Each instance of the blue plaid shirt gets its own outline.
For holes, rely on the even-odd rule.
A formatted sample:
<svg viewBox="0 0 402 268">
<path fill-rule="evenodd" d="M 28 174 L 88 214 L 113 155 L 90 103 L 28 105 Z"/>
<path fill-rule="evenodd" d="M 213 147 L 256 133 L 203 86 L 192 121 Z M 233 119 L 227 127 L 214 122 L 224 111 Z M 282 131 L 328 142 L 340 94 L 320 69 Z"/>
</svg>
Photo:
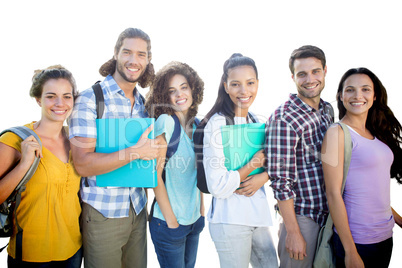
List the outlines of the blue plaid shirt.
<svg viewBox="0 0 402 268">
<path fill-rule="evenodd" d="M 128 187 L 96 187 L 96 176 L 91 176 L 82 179 L 80 192 L 82 200 L 96 209 L 104 216 L 108 218 L 120 218 L 129 216 L 130 202 L 130 198 L 136 214 L 139 214 L 145 206 L 147 201 L 145 192 L 143 188 Z M 138 90 L 136 90 L 135 97 L 135 104 L 131 112 L 131 102 L 125 95 L 111 75 L 109 75 L 100 83 L 104 96 L 105 107 L 103 117 L 101 118 L 143 118 L 148 116 L 144 111 L 144 104 L 141 99 Z M 74 137 L 97 138 L 96 123 L 97 116 L 96 111 L 95 95 L 93 89 L 89 88 L 81 93 L 77 99 L 70 119 L 69 127 L 70 139 Z M 85 186 L 85 181 L 88 182 L 89 187 Z"/>
</svg>

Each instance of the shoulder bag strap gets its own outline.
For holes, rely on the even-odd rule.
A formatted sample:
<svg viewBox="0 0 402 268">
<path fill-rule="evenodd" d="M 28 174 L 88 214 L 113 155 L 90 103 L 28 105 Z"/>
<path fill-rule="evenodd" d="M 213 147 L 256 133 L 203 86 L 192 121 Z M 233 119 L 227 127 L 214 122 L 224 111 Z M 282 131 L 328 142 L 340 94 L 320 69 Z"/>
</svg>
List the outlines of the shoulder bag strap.
<svg viewBox="0 0 402 268">
<path fill-rule="evenodd" d="M 16 235 L 16 252 L 15 254 L 16 260 L 22 260 L 22 242 L 23 230 L 19 225 L 17 216 L 16 212 L 21 200 L 21 194 L 26 188 L 26 184 L 36 171 L 40 161 L 40 158 L 35 156 L 34 161 L 31 166 L 16 187 L 13 194 L 12 193 L 11 199 L 15 199 L 14 216 L 15 221 L 18 231 Z M 27 127 L 23 126 L 19 126 L 17 127 L 13 127 L 4 131 L 0 133 L 0 136 L 6 132 L 10 132 L 14 133 L 24 140 L 31 135 L 35 137 L 41 148 L 42 146 L 41 140 L 38 135 L 32 130 Z"/>
<path fill-rule="evenodd" d="M 344 135 L 344 155 L 343 174 L 343 178 L 341 190 L 341 193 L 343 193 L 345 186 L 347 176 L 351 160 L 352 146 L 352 141 L 351 139 L 350 132 L 346 124 L 339 122 L 338 123 L 341 127 L 343 129 Z M 326 227 L 324 228 L 331 228 L 332 230 L 333 222 L 333 221 L 331 216 L 329 213 L 326 223 Z"/>
<path fill-rule="evenodd" d="M 32 130 L 27 127 L 23 126 L 16 126 L 18 127 L 14 127 L 7 129 L 0 133 L 0 136 L 7 132 L 11 132 L 15 134 L 21 138 L 23 140 L 32 135 L 36 139 L 40 146 L 42 148 L 42 144 L 40 139 L 38 135 Z M 25 189 L 25 185 L 27 182 L 33 175 L 35 173 L 40 161 L 40 157 L 35 157 L 34 161 L 33 163 L 24 176 L 18 184 L 15 189 L 17 191 L 22 188 L 23 189 L 22 191 L 26 190 Z"/>
<path fill-rule="evenodd" d="M 345 187 L 346 179 L 348 172 L 351 160 L 352 146 L 352 142 L 350 133 L 349 129 L 346 124 L 339 122 L 338 123 L 341 127 L 343 129 L 344 135 L 344 164 L 343 175 L 342 190 L 341 192 L 343 193 Z"/>
</svg>

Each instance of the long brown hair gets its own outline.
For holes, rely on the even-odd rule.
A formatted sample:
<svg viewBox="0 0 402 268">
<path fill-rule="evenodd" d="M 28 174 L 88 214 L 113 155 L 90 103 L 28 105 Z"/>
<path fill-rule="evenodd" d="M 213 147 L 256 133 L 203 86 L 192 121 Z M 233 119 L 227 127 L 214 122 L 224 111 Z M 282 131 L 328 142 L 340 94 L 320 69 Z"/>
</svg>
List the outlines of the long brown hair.
<svg viewBox="0 0 402 268">
<path fill-rule="evenodd" d="M 146 68 L 144 74 L 139 78 L 138 84 L 143 88 L 147 87 L 151 85 L 154 79 L 155 75 L 154 67 L 151 61 L 152 57 L 150 37 L 146 33 L 141 30 L 137 28 L 128 28 L 122 32 L 119 36 L 114 49 L 114 55 L 117 55 L 120 50 L 121 46 L 123 45 L 124 39 L 129 38 L 139 38 L 143 40 L 147 43 L 147 48 L 149 63 Z M 102 76 L 106 77 L 108 74 L 113 75 L 116 69 L 116 61 L 114 57 L 106 62 L 100 67 L 99 72 Z"/>
<path fill-rule="evenodd" d="M 349 76 L 356 74 L 365 74 L 370 78 L 374 86 L 374 92 L 376 99 L 373 103 L 372 107 L 369 109 L 366 123 L 366 127 L 371 133 L 373 135 L 388 146 L 392 151 L 394 155 L 394 160 L 391 169 L 391 177 L 396 178 L 399 183 L 402 183 L 402 167 L 401 163 L 402 159 L 402 150 L 400 146 L 402 142 L 401 132 L 402 128 L 400 124 L 387 104 L 387 93 L 385 88 L 377 76 L 367 68 L 352 68 L 345 73 L 342 77 L 339 84 L 336 99 L 337 97 L 337 104 L 339 112 L 339 119 L 342 119 L 346 115 L 346 110 L 341 99 L 344 83 Z"/>
</svg>

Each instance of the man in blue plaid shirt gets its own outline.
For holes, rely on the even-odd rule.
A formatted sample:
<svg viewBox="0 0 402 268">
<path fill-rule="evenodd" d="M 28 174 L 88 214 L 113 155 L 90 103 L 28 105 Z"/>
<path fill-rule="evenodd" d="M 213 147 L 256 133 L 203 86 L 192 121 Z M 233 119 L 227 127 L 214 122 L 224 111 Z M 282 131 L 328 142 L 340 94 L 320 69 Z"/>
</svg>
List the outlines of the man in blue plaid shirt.
<svg viewBox="0 0 402 268">
<path fill-rule="evenodd" d="M 78 173 L 83 177 L 80 192 L 83 203 L 82 218 L 82 230 L 85 267 L 147 267 L 146 194 L 144 188 L 96 187 L 96 175 L 103 174 L 114 170 L 136 159 L 150 160 L 156 158 L 159 146 L 147 138 L 152 126 L 145 131 L 136 145 L 117 152 L 108 154 L 96 153 L 95 148 L 97 135 L 96 126 L 97 111 L 94 90 L 90 88 L 81 93 L 77 99 L 70 120 L 70 137 L 71 149 L 75 167 Z M 151 46 L 149 36 L 140 29 L 128 28 L 120 34 L 115 46 L 113 58 L 101 66 L 99 73 L 107 78 L 100 84 L 104 97 L 104 109 L 103 118 L 128 118 L 145 117 L 143 98 L 136 88 L 137 83 L 144 88 L 152 83 L 154 76 L 154 69 L 151 61 Z"/>
<path fill-rule="evenodd" d="M 289 61 L 289 65 L 298 93 L 290 95 L 289 100 L 276 109 L 269 119 L 266 128 L 267 136 L 266 140 L 267 168 L 271 183 L 283 220 L 280 226 L 279 235 L 278 253 L 281 267 L 312 267 L 318 234 L 320 227 L 324 223 L 328 210 L 325 194 L 322 168 L 320 158 L 322 140 L 327 129 L 333 121 L 333 110 L 330 104 L 320 99 L 320 94 L 325 85 L 325 77 L 327 69 L 325 56 L 322 50 L 313 46 L 303 46 L 293 52 Z"/>
</svg>

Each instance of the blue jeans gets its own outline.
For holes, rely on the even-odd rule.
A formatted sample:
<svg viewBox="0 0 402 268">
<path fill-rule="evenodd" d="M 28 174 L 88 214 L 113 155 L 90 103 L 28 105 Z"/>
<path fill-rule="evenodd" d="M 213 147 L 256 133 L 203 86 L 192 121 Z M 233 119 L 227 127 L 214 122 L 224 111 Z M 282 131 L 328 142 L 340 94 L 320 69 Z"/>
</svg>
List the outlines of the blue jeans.
<svg viewBox="0 0 402 268">
<path fill-rule="evenodd" d="M 199 239 L 199 236 L 205 225 L 205 219 L 202 215 L 196 222 L 190 225 L 179 225 L 179 227 L 174 229 L 168 228 L 167 223 L 164 221 L 157 218 L 153 217 L 149 224 L 150 233 L 155 249 L 156 254 L 160 265 L 160 267 L 179 268 L 191 268 L 195 266 L 196 259 Z"/>
<path fill-rule="evenodd" d="M 211 237 L 214 243 L 219 256 L 220 264 L 220 268 L 248 268 L 250 263 L 253 268 L 278 268 L 278 262 L 275 247 L 268 227 L 254 227 L 241 225 L 227 224 L 210 223 L 209 228 Z"/>
<path fill-rule="evenodd" d="M 11 268 L 80 268 L 82 259 L 83 251 L 81 247 L 73 256 L 68 259 L 64 261 L 53 261 L 40 263 L 34 262 L 17 261 L 10 256 L 8 256 L 8 267 Z"/>
</svg>

